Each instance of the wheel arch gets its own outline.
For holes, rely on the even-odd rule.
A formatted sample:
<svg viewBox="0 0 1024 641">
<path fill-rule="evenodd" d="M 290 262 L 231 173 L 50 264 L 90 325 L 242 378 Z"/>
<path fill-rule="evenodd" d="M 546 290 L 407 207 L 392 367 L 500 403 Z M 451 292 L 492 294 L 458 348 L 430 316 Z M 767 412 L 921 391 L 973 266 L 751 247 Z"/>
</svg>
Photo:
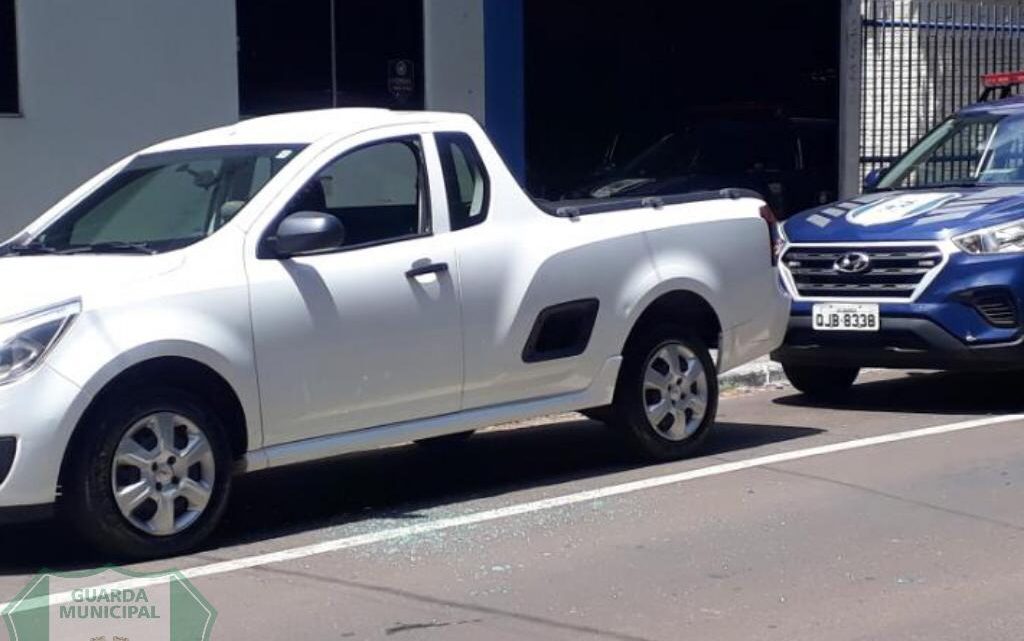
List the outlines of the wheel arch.
<svg viewBox="0 0 1024 641">
<path fill-rule="evenodd" d="M 646 304 L 633 322 L 622 348 L 623 354 L 639 334 L 659 324 L 677 324 L 692 331 L 711 349 L 718 348 L 723 328 L 719 315 L 709 301 L 702 295 L 691 290 L 679 288 L 658 294 Z"/>
<path fill-rule="evenodd" d="M 75 424 L 64 452 L 57 483 L 63 482 L 78 441 L 89 434 L 89 427 L 97 413 L 112 396 L 149 384 L 177 387 L 194 394 L 208 403 L 226 428 L 226 434 L 233 459 L 240 460 L 250 447 L 249 423 L 244 406 L 239 395 L 226 378 L 210 366 L 192 358 L 181 356 L 156 356 L 136 363 L 124 369 L 103 384 L 91 400 Z"/>
</svg>

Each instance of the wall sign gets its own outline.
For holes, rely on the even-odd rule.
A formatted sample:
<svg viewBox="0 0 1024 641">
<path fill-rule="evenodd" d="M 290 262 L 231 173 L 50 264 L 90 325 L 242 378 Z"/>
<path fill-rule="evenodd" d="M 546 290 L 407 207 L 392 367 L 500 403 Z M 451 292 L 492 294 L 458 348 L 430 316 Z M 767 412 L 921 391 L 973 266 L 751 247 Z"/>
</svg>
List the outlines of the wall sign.
<svg viewBox="0 0 1024 641">
<path fill-rule="evenodd" d="M 402 59 L 389 61 L 388 84 L 388 90 L 391 96 L 396 100 L 401 103 L 406 101 L 414 95 L 416 86 L 415 73 L 415 64 L 412 60 Z"/>
</svg>

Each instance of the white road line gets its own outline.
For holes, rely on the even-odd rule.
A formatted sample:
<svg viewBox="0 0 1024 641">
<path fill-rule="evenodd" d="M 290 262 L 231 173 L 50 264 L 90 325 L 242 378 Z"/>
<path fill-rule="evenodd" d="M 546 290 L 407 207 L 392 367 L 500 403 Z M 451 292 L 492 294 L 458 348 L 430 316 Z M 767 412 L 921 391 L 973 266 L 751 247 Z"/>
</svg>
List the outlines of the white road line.
<svg viewBox="0 0 1024 641">
<path fill-rule="evenodd" d="M 286 562 L 433 532 L 509 518 L 642 491 L 725 474 L 819 456 L 926 437 L 935 436 L 1024 420 L 1024 413 L 978 419 L 888 434 L 773 454 L 615 485 L 519 504 L 369 533 L 335 540 L 189 568 L 181 571 L 186 578 L 193 579 Z M 48 599 L 36 599 L 22 603 L 20 609 L 36 608 L 72 602 L 71 592 L 52 594 Z M 100 585 L 95 588 L 118 589 L 136 589 L 158 584 L 161 579 L 141 578 Z M 11 604 L 0 602 L 0 612 Z"/>
</svg>

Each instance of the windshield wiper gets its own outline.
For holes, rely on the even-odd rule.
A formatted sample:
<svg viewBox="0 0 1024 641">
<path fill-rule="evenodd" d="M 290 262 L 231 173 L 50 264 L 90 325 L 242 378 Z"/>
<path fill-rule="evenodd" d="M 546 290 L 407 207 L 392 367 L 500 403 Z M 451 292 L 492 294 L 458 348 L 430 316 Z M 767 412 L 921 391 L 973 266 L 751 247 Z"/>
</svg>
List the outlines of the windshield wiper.
<svg viewBox="0 0 1024 641">
<path fill-rule="evenodd" d="M 64 255 L 86 253 L 121 253 L 154 255 L 159 253 L 156 249 L 145 243 L 135 242 L 111 241 L 79 246 L 74 246 L 55 252 Z"/>
<path fill-rule="evenodd" d="M 30 243 L 19 245 L 12 245 L 2 248 L 2 255 L 26 256 L 33 255 L 48 255 L 58 253 L 58 249 L 39 243 Z"/>
<path fill-rule="evenodd" d="M 904 191 L 921 191 L 937 189 L 956 188 L 971 188 L 980 186 L 977 181 L 964 181 L 960 182 L 930 183 L 910 186 L 904 186 L 876 188 L 872 191 L 877 192 Z"/>
</svg>

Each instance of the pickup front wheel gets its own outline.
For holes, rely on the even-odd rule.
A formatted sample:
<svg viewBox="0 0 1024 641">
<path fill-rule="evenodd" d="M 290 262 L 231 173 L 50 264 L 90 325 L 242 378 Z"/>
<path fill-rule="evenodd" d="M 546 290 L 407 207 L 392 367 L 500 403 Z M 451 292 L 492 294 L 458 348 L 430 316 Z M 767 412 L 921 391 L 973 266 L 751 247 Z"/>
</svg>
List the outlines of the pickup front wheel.
<svg viewBox="0 0 1024 641">
<path fill-rule="evenodd" d="M 97 548 L 120 557 L 136 559 L 174 555 L 195 547 L 212 531 L 223 513 L 231 482 L 232 461 L 219 418 L 202 400 L 184 391 L 171 388 L 133 388 L 118 394 L 95 412 L 76 448 L 63 484 L 66 512 L 73 526 Z"/>
<path fill-rule="evenodd" d="M 715 420 L 718 403 L 718 383 L 715 365 L 705 344 L 681 327 L 666 325 L 657 327 L 632 341 L 625 353 L 613 408 L 617 420 L 627 431 L 632 441 L 643 456 L 655 460 L 671 460 L 689 456 L 699 449 Z"/>
</svg>

